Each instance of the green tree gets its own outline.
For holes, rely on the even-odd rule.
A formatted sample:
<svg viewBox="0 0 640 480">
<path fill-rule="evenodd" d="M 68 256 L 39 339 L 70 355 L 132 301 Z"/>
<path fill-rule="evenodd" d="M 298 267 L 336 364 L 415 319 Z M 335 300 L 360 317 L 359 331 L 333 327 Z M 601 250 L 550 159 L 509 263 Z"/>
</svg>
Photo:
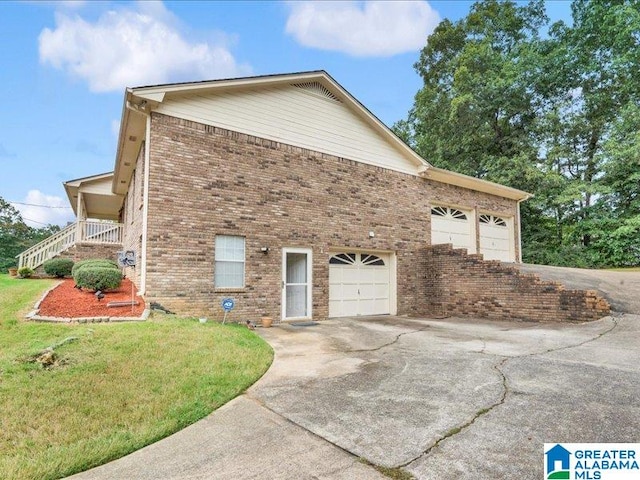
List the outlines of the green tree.
<svg viewBox="0 0 640 480">
<path fill-rule="evenodd" d="M 6 269 L 17 265 L 15 256 L 28 247 L 31 228 L 25 224 L 19 212 L 9 203 L 0 196 L 0 271 L 6 271 Z"/>
<path fill-rule="evenodd" d="M 533 93 L 529 87 L 529 66 L 536 56 L 532 47 L 538 39 L 538 30 L 547 22 L 541 0 L 520 7 L 515 3 L 490 0 L 474 4 L 469 15 L 458 22 L 443 21 L 429 37 L 418 62 L 414 66 L 425 84 L 418 93 L 407 122 L 397 124 L 394 129 L 429 161 L 438 166 L 474 176 L 516 184 L 530 182 L 538 174 L 533 168 L 537 152 L 530 133 L 530 123 L 535 120 Z"/>
<path fill-rule="evenodd" d="M 40 228 L 33 228 L 28 226 L 24 221 L 19 211 L 4 199 L 0 196 L 0 272 L 5 272 L 9 268 L 17 265 L 17 255 L 28 248 L 60 230 L 60 227 L 56 225 L 50 225 Z"/>
<path fill-rule="evenodd" d="M 540 113 L 543 136 L 542 143 L 547 170 L 555 170 L 570 181 L 559 203 L 558 222 L 569 227 L 567 240 L 589 249 L 593 230 L 584 226 L 592 219 L 602 218 L 604 212 L 594 212 L 601 207 L 595 204 L 610 191 L 611 183 L 606 181 L 607 166 L 612 160 L 604 147 L 620 117 L 621 112 L 629 105 L 636 105 L 640 97 L 640 3 L 636 1 L 608 0 L 593 1 L 577 0 L 572 3 L 573 26 L 558 22 L 550 28 L 550 39 L 541 42 L 542 68 L 535 85 L 544 101 Z M 582 236 L 571 235 L 579 222 Z"/>
<path fill-rule="evenodd" d="M 466 18 L 455 22 L 444 20 L 429 37 L 414 68 L 424 81 L 407 118 L 394 126 L 395 132 L 433 165 L 499 182 L 534 193 L 535 197 L 522 205 L 523 254 L 525 261 L 580 266 L 628 264 L 633 261 L 638 183 L 636 122 L 640 96 L 640 3 L 636 0 L 577 0 L 572 4 L 573 24 L 554 23 L 544 39 L 538 33 L 548 26 L 543 3 L 537 0 L 524 5 L 513 1 L 482 0 L 474 4 Z"/>
</svg>

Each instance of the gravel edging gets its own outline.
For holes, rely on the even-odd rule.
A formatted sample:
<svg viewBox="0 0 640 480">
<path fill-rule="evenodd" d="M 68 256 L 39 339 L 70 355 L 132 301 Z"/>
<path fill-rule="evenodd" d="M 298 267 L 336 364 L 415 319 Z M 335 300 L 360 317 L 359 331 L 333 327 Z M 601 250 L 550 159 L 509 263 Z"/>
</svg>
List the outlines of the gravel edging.
<svg viewBox="0 0 640 480">
<path fill-rule="evenodd" d="M 48 294 L 64 282 L 61 281 L 47 290 L 36 303 L 33 310 L 28 313 L 25 317 L 29 320 L 42 322 L 61 323 L 96 323 L 115 322 L 138 321 L 143 321 L 147 320 L 150 314 L 150 308 L 145 304 L 145 309 L 140 317 L 109 317 L 105 316 L 97 317 L 78 317 L 74 318 L 66 317 L 60 317 L 42 316 L 38 315 L 40 306 L 43 301 Z"/>
</svg>

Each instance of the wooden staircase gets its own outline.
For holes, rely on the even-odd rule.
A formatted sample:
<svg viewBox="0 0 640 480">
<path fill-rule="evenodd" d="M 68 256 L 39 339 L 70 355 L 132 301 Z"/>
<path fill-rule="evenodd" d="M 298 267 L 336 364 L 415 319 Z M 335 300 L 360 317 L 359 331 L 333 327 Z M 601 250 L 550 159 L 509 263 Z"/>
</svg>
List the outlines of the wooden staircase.
<svg viewBox="0 0 640 480">
<path fill-rule="evenodd" d="M 34 270 L 40 266 L 46 261 L 55 257 L 78 243 L 89 244 L 103 244 L 121 245 L 123 236 L 123 225 L 119 223 L 88 221 L 83 220 L 69 225 L 62 230 L 44 240 L 21 253 L 18 257 L 18 267 L 28 267 Z"/>
</svg>

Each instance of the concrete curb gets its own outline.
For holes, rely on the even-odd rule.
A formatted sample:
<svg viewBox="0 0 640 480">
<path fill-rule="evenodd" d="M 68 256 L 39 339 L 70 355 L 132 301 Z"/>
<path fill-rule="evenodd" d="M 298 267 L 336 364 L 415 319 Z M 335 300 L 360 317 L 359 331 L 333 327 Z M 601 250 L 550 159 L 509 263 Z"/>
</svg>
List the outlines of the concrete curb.
<svg viewBox="0 0 640 480">
<path fill-rule="evenodd" d="M 26 316 L 29 320 L 45 322 L 60 323 L 92 323 L 123 322 L 146 321 L 149 315 L 149 310 L 147 308 L 140 317 L 77 317 L 73 318 L 65 317 L 59 317 L 41 316 L 37 314 L 37 311 L 32 311 Z"/>
</svg>

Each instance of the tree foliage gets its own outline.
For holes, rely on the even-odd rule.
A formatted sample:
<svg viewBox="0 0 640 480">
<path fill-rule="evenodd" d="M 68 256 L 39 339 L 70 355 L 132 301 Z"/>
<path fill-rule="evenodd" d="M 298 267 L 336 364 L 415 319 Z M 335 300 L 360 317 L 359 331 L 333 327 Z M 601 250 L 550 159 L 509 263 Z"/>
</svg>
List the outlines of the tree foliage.
<svg viewBox="0 0 640 480">
<path fill-rule="evenodd" d="M 8 268 L 17 266 L 17 261 L 16 256 L 23 251 L 27 249 L 56 232 L 60 230 L 60 226 L 51 225 L 41 228 L 34 228 L 27 225 L 24 221 L 19 211 L 8 202 L 4 198 L 0 197 L 0 272 L 6 272 Z"/>
<path fill-rule="evenodd" d="M 527 4 L 511 1 L 483 0 L 474 4 L 466 17 L 456 22 L 443 20 L 429 37 L 414 67 L 424 82 L 406 119 L 395 124 L 394 131 L 433 165 L 533 192 L 536 197 L 522 204 L 523 252 L 525 261 L 578 266 L 639 265 L 640 166 L 639 162 L 640 102 L 640 3 L 636 0 L 575 0 L 572 5 L 572 26 L 560 21 L 550 26 L 541 0 L 534 0 Z"/>
</svg>

